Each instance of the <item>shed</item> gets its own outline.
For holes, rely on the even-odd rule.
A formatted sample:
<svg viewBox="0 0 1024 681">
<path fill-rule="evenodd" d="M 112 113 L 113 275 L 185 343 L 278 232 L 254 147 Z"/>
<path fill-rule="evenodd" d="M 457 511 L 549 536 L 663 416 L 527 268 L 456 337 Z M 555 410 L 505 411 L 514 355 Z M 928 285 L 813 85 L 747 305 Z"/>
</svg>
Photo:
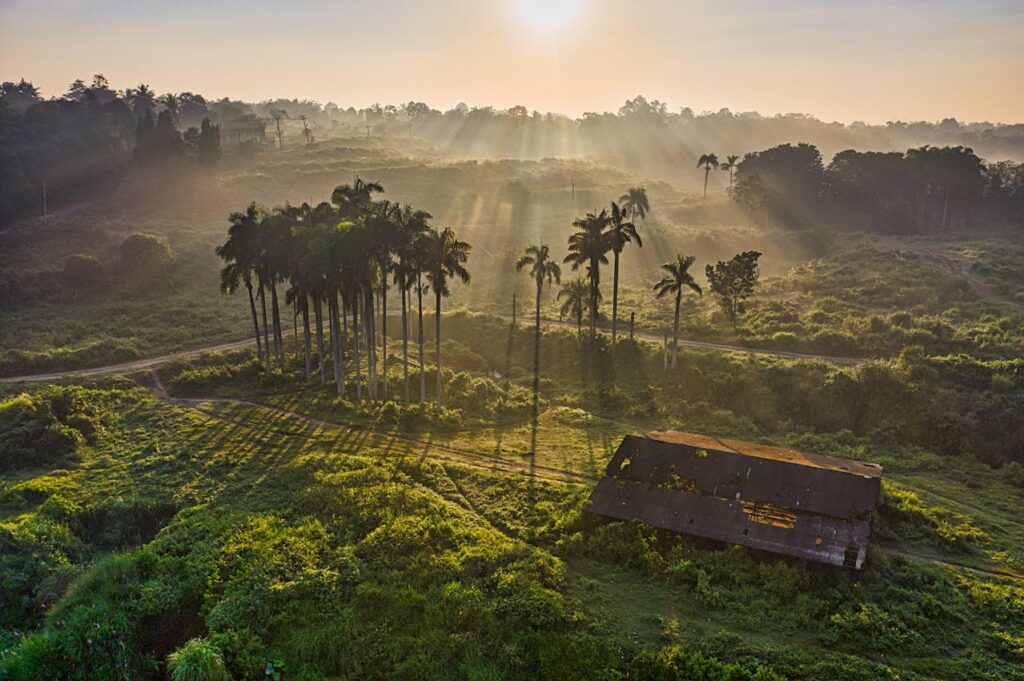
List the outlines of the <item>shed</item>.
<svg viewBox="0 0 1024 681">
<path fill-rule="evenodd" d="M 859 570 L 863 565 L 870 532 L 869 518 L 876 505 L 880 487 L 881 466 L 765 445 L 672 431 L 627 435 L 608 464 L 605 475 L 591 494 L 588 511 L 597 515 L 646 523 L 651 526 Z"/>
</svg>

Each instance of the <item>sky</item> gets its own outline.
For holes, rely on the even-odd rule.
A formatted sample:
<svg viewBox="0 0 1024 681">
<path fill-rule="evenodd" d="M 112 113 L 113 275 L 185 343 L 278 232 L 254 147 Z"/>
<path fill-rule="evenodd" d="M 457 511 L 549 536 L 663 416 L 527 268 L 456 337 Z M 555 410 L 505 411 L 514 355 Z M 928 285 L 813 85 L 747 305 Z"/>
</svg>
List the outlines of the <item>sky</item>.
<svg viewBox="0 0 1024 681">
<path fill-rule="evenodd" d="M 63 94 L 71 80 L 102 72 L 118 90 L 145 82 L 159 93 L 187 91 L 254 102 L 283 96 L 359 107 L 416 100 L 444 110 L 460 102 L 503 109 L 515 105 L 578 116 L 587 111 L 613 111 L 636 94 L 666 102 L 671 109 L 758 111 L 764 114 L 807 113 L 829 121 L 881 123 L 897 120 L 1024 122 L 1024 0 L 735 0 L 712 2 L 681 0 L 181 0 L 0 0 L 0 80 L 30 79 L 48 96 Z"/>
</svg>

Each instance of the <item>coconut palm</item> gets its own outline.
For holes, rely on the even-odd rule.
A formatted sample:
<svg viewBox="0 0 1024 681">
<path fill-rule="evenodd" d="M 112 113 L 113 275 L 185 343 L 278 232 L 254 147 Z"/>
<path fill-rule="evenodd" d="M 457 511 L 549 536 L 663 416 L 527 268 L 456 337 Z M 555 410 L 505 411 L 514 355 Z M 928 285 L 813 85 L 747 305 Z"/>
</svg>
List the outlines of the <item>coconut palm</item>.
<svg viewBox="0 0 1024 681">
<path fill-rule="evenodd" d="M 727 171 L 729 174 L 729 187 L 733 187 L 734 173 L 739 164 L 740 155 L 730 155 L 726 157 L 726 162 L 722 163 L 719 167 L 720 170 Z"/>
<path fill-rule="evenodd" d="M 638 218 L 645 220 L 648 212 L 650 212 L 650 204 L 644 187 L 633 187 L 620 197 L 619 202 L 623 210 L 630 219 L 634 221 Z"/>
<path fill-rule="evenodd" d="M 536 284 L 534 375 L 534 391 L 536 395 L 538 387 L 539 365 L 539 353 L 541 329 L 540 308 L 542 292 L 545 281 L 560 283 L 561 270 L 558 264 L 550 259 L 549 248 L 546 243 L 539 246 L 533 245 L 526 248 L 523 254 L 516 263 L 516 270 L 520 271 L 527 267 L 530 267 L 529 274 Z"/>
<path fill-rule="evenodd" d="M 719 162 L 716 155 L 713 153 L 708 154 L 702 154 L 697 163 L 697 168 L 704 167 L 705 171 L 705 177 L 703 197 L 706 198 L 708 179 L 710 171 L 719 167 Z"/>
<path fill-rule="evenodd" d="M 221 271 L 221 291 L 227 293 L 234 293 L 242 283 L 247 290 L 256 342 L 258 358 L 263 359 L 263 350 L 253 288 L 253 278 L 259 246 L 259 233 L 263 210 L 254 202 L 248 206 L 245 212 L 232 213 L 229 217 L 228 240 L 222 245 L 215 249 L 216 254 L 227 263 Z"/>
<path fill-rule="evenodd" d="M 568 253 L 563 262 L 572 264 L 572 270 L 577 270 L 582 266 L 586 266 L 586 272 L 590 286 L 590 333 L 592 337 L 596 334 L 597 303 L 599 299 L 600 271 L 600 264 L 608 264 L 607 253 L 612 246 L 606 230 L 610 220 L 606 210 L 602 210 L 599 214 L 589 213 L 583 218 L 573 222 L 573 226 L 579 229 L 568 238 Z"/>
<path fill-rule="evenodd" d="M 437 403 L 442 403 L 441 331 L 441 312 L 442 298 L 450 294 L 448 284 L 452 277 L 457 277 L 465 283 L 469 283 L 470 275 L 464 266 L 468 259 L 470 245 L 457 239 L 454 230 L 449 227 L 441 231 L 432 229 L 424 234 L 423 267 L 425 275 L 435 296 L 435 352 Z"/>
<path fill-rule="evenodd" d="M 555 300 L 565 299 L 560 308 L 560 319 L 570 315 L 576 319 L 578 336 L 581 332 L 582 320 L 583 316 L 589 309 L 589 288 L 587 282 L 582 278 L 578 278 L 564 283 Z M 598 292 L 598 301 L 602 298 Z"/>
<path fill-rule="evenodd" d="M 684 290 L 688 288 L 702 296 L 702 290 L 688 270 L 695 260 L 694 256 L 684 256 L 677 253 L 676 261 L 664 264 L 661 269 L 666 272 L 667 276 L 654 285 L 654 290 L 659 298 L 672 294 L 675 296 L 674 336 L 673 346 L 672 367 L 676 368 L 679 334 L 679 325 L 681 301 Z"/>
<path fill-rule="evenodd" d="M 634 223 L 626 221 L 626 211 L 622 209 L 613 200 L 611 204 L 608 234 L 613 254 L 613 297 L 612 320 L 612 353 L 614 357 L 617 334 L 617 314 L 619 275 L 619 262 L 621 252 L 628 243 L 635 242 L 638 247 L 642 247 L 642 241 Z"/>
</svg>

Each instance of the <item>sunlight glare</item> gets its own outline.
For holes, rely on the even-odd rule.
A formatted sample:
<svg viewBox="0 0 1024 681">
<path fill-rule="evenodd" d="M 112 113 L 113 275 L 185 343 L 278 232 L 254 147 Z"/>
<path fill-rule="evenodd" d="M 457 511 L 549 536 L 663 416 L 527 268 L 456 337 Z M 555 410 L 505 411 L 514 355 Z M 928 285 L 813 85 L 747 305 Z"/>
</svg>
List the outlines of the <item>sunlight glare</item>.
<svg viewBox="0 0 1024 681">
<path fill-rule="evenodd" d="M 535 29 L 549 33 L 557 32 L 567 26 L 577 16 L 582 5 L 582 0 L 518 0 L 519 14 Z"/>
</svg>

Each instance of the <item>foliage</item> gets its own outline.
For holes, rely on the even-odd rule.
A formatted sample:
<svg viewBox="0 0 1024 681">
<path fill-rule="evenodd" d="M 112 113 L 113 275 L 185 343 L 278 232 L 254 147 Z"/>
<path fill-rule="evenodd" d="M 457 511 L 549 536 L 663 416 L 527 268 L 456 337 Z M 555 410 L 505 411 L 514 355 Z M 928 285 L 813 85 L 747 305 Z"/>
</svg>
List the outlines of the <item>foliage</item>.
<svg viewBox="0 0 1024 681">
<path fill-rule="evenodd" d="M 205 639 L 195 638 L 185 643 L 182 647 L 169 655 L 167 659 L 167 665 L 172 681 L 226 681 L 231 678 L 226 669 L 219 648 Z"/>
<path fill-rule="evenodd" d="M 709 284 L 709 290 L 714 296 L 723 312 L 731 321 L 735 327 L 739 318 L 746 310 L 745 300 L 752 295 L 758 276 L 758 268 L 757 261 L 761 254 L 756 251 L 747 251 L 734 256 L 730 261 L 720 261 L 713 265 L 706 265 L 706 273 Z"/>
</svg>

